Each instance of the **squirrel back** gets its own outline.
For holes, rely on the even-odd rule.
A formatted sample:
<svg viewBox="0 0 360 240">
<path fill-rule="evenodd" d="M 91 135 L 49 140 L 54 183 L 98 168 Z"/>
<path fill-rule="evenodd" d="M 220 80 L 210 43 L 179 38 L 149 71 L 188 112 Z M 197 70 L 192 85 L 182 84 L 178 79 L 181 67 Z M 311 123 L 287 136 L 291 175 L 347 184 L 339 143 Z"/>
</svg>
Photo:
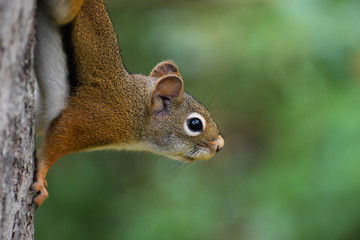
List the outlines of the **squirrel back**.
<svg viewBox="0 0 360 240">
<path fill-rule="evenodd" d="M 35 53 L 35 58 L 38 87 L 38 109 L 36 117 L 44 130 L 44 139 L 38 154 L 36 182 L 31 187 L 40 194 L 33 199 L 39 206 L 47 196 L 45 176 L 48 170 L 56 160 L 69 153 L 83 151 L 101 149 L 122 149 L 148 151 L 182 161 L 206 160 L 210 158 L 224 146 L 224 140 L 212 116 L 201 103 L 184 91 L 184 83 L 177 66 L 171 61 L 160 62 L 152 71 L 149 76 L 129 73 L 124 67 L 114 30 L 102 0 L 68 0 L 67 3 L 74 7 L 62 6 L 61 14 L 50 15 L 43 12 L 54 13 L 57 9 L 43 10 L 52 6 L 59 6 L 59 4 L 45 4 L 38 9 L 39 28 Z M 57 110 L 48 115 L 47 111 L 55 101 Z M 48 51 L 59 52 L 51 54 L 52 60 L 45 60 Z M 54 40 L 51 44 L 46 44 L 46 39 L 51 39 L 50 34 Z M 64 14 L 65 9 L 72 9 L 69 14 Z M 64 1 L 54 0 L 49 2 L 63 3 Z M 51 92 L 62 92 L 54 96 Z M 50 71 L 58 71 L 52 75 Z M 48 21 L 44 25 L 41 21 Z M 73 9 L 78 9 L 75 14 Z M 50 46 L 52 50 L 46 49 Z"/>
</svg>

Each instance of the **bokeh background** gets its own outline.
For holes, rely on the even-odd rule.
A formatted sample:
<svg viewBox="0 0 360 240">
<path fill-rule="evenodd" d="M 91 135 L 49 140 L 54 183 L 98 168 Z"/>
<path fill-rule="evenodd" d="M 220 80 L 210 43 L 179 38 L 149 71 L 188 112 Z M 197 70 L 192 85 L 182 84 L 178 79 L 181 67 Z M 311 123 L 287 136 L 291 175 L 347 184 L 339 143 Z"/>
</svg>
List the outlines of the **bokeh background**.
<svg viewBox="0 0 360 240">
<path fill-rule="evenodd" d="M 125 64 L 131 72 L 148 74 L 157 63 L 165 59 L 172 59 L 177 63 L 185 82 L 185 89 L 210 108 L 226 139 L 226 147 L 211 160 L 187 165 L 146 153 L 120 152 L 95 152 L 70 155 L 56 163 L 48 175 L 50 197 L 36 212 L 36 240 L 88 239 L 159 240 L 210 240 L 227 239 L 231 240 L 360 239 L 360 3 L 356 0 L 252 0 L 143 1 L 121 0 L 108 0 L 107 5 L 118 36 Z"/>
</svg>

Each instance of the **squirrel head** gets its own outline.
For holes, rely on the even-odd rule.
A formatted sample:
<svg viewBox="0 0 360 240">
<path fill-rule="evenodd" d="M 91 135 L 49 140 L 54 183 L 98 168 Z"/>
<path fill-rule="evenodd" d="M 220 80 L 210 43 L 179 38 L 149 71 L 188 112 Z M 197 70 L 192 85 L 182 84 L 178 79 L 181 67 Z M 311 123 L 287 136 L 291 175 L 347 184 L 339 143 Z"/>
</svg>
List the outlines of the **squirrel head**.
<svg viewBox="0 0 360 240">
<path fill-rule="evenodd" d="M 204 106 L 188 93 L 184 92 L 184 83 L 176 65 L 168 60 L 160 63 L 154 68 L 150 74 L 150 84 L 148 100 L 146 108 L 146 132 L 144 140 L 150 151 L 173 159 L 185 161 L 206 160 L 210 158 L 224 146 L 224 140 L 216 124 L 208 110 Z"/>
</svg>

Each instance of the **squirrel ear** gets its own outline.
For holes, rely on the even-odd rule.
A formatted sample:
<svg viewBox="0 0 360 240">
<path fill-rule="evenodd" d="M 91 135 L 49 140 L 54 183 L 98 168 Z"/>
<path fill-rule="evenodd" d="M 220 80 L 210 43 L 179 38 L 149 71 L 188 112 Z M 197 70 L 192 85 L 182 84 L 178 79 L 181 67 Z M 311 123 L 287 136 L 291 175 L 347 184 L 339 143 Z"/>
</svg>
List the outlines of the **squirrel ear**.
<svg viewBox="0 0 360 240">
<path fill-rule="evenodd" d="M 170 61 L 164 61 L 162 62 L 161 62 L 157 65 L 154 68 L 151 72 L 150 75 L 152 77 L 156 77 L 158 78 L 163 77 L 169 75 L 175 75 L 181 78 L 177 65 Z"/>
<path fill-rule="evenodd" d="M 158 112 L 164 109 L 164 104 L 163 99 L 167 99 L 171 101 L 179 101 L 182 99 L 183 95 L 183 80 L 179 77 L 175 75 L 168 75 L 157 80 L 153 89 L 151 103 L 152 101 L 152 107 L 154 111 Z"/>
</svg>

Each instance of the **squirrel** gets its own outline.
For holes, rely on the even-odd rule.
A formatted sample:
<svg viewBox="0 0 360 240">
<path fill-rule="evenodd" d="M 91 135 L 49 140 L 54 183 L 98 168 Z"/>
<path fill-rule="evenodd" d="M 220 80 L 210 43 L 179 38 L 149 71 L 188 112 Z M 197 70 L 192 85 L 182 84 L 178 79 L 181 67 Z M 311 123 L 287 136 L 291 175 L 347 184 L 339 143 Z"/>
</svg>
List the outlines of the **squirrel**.
<svg viewBox="0 0 360 240">
<path fill-rule="evenodd" d="M 34 182 L 30 189 L 36 193 L 32 201 L 39 207 L 48 196 L 46 177 L 47 172 L 57 160 L 70 153 L 103 149 L 148 151 L 176 160 L 189 162 L 197 160 L 207 160 L 224 147 L 224 139 L 211 115 L 204 106 L 184 90 L 184 83 L 177 66 L 171 61 L 164 61 L 155 66 L 149 76 L 129 73 L 124 66 L 114 29 L 102 0 L 39 0 L 36 17 L 35 70 L 36 79 L 35 92 L 35 114 L 37 135 L 45 135 L 36 156 L 36 172 Z"/>
</svg>

